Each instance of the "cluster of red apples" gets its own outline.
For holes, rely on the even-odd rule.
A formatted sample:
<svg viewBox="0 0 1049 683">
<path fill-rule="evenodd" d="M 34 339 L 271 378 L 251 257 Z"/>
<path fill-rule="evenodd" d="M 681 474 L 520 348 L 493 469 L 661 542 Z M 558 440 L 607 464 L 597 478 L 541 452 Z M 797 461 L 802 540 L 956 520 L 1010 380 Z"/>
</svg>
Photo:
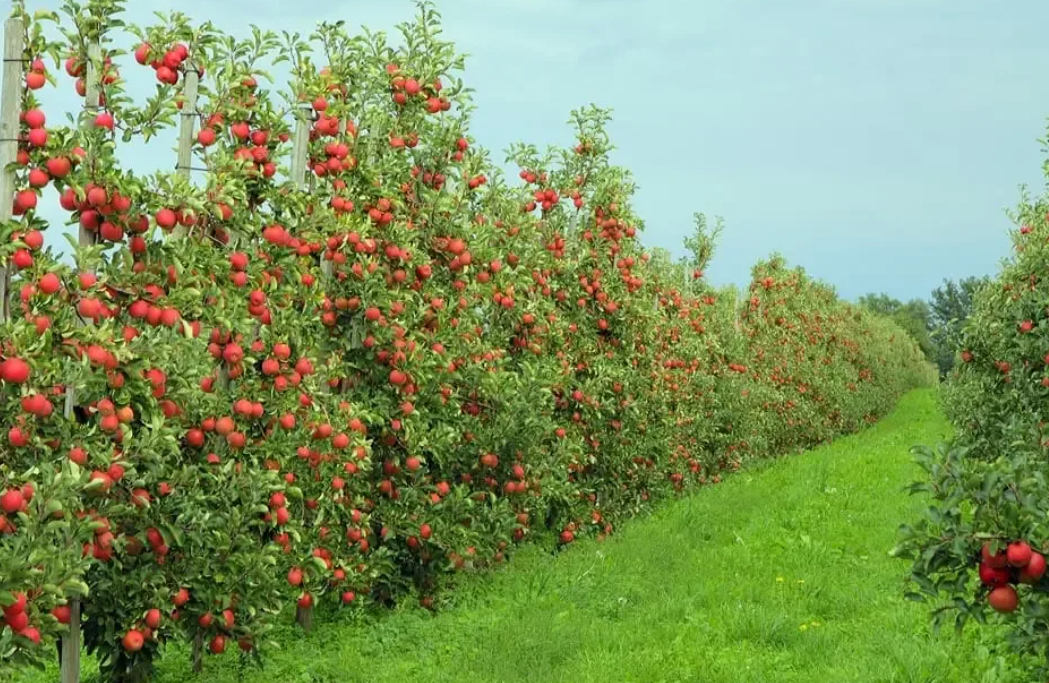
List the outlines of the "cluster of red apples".
<svg viewBox="0 0 1049 683">
<path fill-rule="evenodd" d="M 1015 587 L 1018 584 L 1036 584 L 1046 572 L 1046 560 L 1042 554 L 1033 550 L 1027 542 L 1017 541 L 992 554 L 990 544 L 984 544 L 981 553 L 981 562 L 979 566 L 979 575 L 983 584 L 989 587 L 988 601 L 992 608 L 999 612 L 1006 613 L 1015 611 L 1019 605 L 1019 597 Z"/>
</svg>

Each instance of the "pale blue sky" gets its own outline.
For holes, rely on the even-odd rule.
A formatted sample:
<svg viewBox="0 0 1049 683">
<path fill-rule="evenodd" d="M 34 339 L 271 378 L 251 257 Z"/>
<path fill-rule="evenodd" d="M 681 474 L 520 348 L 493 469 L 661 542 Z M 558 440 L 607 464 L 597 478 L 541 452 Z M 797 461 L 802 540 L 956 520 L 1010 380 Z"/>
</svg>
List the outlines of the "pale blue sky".
<svg viewBox="0 0 1049 683">
<path fill-rule="evenodd" d="M 727 229 L 708 276 L 716 283 L 748 281 L 750 265 L 775 249 L 851 298 L 872 290 L 904 298 L 924 296 L 943 279 L 991 273 L 1009 248 L 1005 210 L 1016 205 L 1020 182 L 1042 190 L 1040 143 L 1049 109 L 1049 92 L 1042 83 L 1049 64 L 1049 4 L 1043 0 L 847 0 L 765 1 L 644 0 L 443 0 L 438 3 L 447 35 L 468 55 L 466 78 L 479 105 L 472 132 L 484 146 L 501 151 L 512 141 L 569 144 L 568 111 L 591 102 L 614 109 L 615 162 L 632 169 L 640 188 L 635 204 L 648 225 L 643 240 L 678 252 L 694 211 L 725 216 Z M 180 8 L 192 16 L 233 28 L 253 22 L 265 28 L 307 31 L 317 20 L 338 18 L 386 31 L 415 13 L 411 0 L 299 2 L 284 0 L 130 0 L 132 21 L 147 21 L 148 10 Z M 129 154 L 145 165 L 158 158 L 154 150 Z M 28 0 L 29 8 L 54 7 L 57 0 Z"/>
</svg>

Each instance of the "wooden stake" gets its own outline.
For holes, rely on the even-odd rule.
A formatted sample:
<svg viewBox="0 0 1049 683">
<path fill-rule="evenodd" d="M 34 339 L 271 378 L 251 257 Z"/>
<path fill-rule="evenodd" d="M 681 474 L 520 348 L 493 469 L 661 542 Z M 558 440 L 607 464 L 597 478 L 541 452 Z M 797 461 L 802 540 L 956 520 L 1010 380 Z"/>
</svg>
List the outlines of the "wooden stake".
<svg viewBox="0 0 1049 683">
<path fill-rule="evenodd" d="M 94 115 L 98 113 L 101 90 L 98 72 L 98 64 L 101 60 L 101 47 L 99 42 L 95 41 L 88 46 L 85 79 L 85 101 L 84 110 L 87 116 L 86 127 L 92 127 Z"/>
<path fill-rule="evenodd" d="M 189 179 L 191 175 L 193 136 L 198 115 L 197 104 L 199 81 L 199 73 L 195 65 L 190 60 L 186 65 L 184 80 L 184 99 L 181 114 L 181 122 L 176 172 L 181 177 Z M 180 223 L 173 232 L 173 239 L 180 239 L 185 238 L 188 232 L 188 228 Z"/>
<path fill-rule="evenodd" d="M 101 92 L 97 65 L 101 60 L 101 45 L 96 41 L 91 43 L 88 47 L 85 81 L 86 91 L 85 97 L 83 126 L 87 128 L 93 127 L 95 117 L 99 110 L 99 100 Z M 82 247 L 95 245 L 95 234 L 81 226 L 79 230 L 79 244 Z M 94 158 L 88 157 L 87 161 L 89 171 L 93 171 Z"/>
<path fill-rule="evenodd" d="M 70 613 L 69 634 L 61 639 L 61 683 L 79 683 L 81 645 L 80 631 L 81 613 L 81 604 L 79 599 L 73 599 L 69 601 Z"/>
<path fill-rule="evenodd" d="M 192 642 L 191 655 L 192 669 L 194 673 L 200 674 L 203 669 L 203 654 L 204 646 L 202 633 L 196 633 Z"/>
<path fill-rule="evenodd" d="M 296 189 L 303 190 L 306 186 L 306 174 L 308 158 L 309 134 L 312 106 L 309 102 L 300 103 L 300 105 L 296 113 L 296 126 L 294 135 L 293 152 L 291 167 L 291 179 Z M 312 607 L 297 607 L 296 614 L 296 624 L 308 633 L 312 627 Z M 322 271 L 326 277 L 331 275 L 331 262 L 322 261 Z"/>
<path fill-rule="evenodd" d="M 306 179 L 306 168 L 308 159 L 309 129 L 312 109 L 310 103 L 302 103 L 296 115 L 296 127 L 294 136 L 293 153 L 291 168 L 291 178 L 296 188 L 301 190 L 305 187 Z"/>
<path fill-rule="evenodd" d="M 180 129 L 176 168 L 176 175 L 189 180 L 192 174 L 193 143 L 196 123 L 200 115 L 197 109 L 200 75 L 195 63 L 190 59 L 185 62 L 183 97 L 183 104 L 180 113 Z M 218 370 L 216 391 L 227 390 L 229 381 L 228 372 L 223 363 Z M 170 235 L 173 240 L 186 239 L 190 229 L 179 222 Z M 197 671 L 198 659 L 194 656 L 194 670 Z"/>
<path fill-rule="evenodd" d="M 323 275 L 326 279 L 330 279 L 333 275 L 334 267 L 334 260 L 322 260 L 321 266 Z M 339 130 L 340 134 L 344 134 L 347 128 L 347 121 L 345 120 L 339 123 Z M 314 181 L 315 176 L 311 172 L 310 177 L 311 189 L 312 191 L 312 184 Z M 304 167 L 306 166 L 306 159 L 304 158 L 302 162 Z M 305 139 L 308 145 L 308 132 Z"/>
<path fill-rule="evenodd" d="M 297 607 L 296 619 L 296 623 L 303 628 L 305 632 L 309 633 L 312 628 L 312 618 L 313 608 L 312 605 L 309 607 Z"/>
<path fill-rule="evenodd" d="M 77 683 L 80 679 L 81 621 L 81 607 L 79 599 L 74 599 L 70 601 L 71 616 L 68 634 L 63 637 L 61 643 L 61 668 L 60 677 L 61 683 Z M 86 67 L 86 93 L 85 97 L 83 126 L 89 128 L 94 125 L 94 120 L 99 108 L 100 84 L 96 65 L 101 59 L 101 46 L 97 41 L 88 46 L 88 59 Z M 65 420 L 75 420 L 74 409 L 76 401 L 75 394 L 75 387 L 70 384 L 66 388 L 64 411 Z M 78 243 L 81 248 L 95 245 L 95 234 L 80 226 Z M 93 159 L 88 158 L 85 162 L 89 171 L 93 170 Z"/>
<path fill-rule="evenodd" d="M 14 170 L 9 168 L 15 161 L 17 156 L 19 128 L 19 113 L 21 106 L 20 88 L 22 79 L 22 64 L 25 28 L 21 18 L 13 17 L 6 21 L 4 30 L 3 71 L 2 89 L 0 93 L 0 224 L 12 218 L 14 193 Z M 8 293 L 10 281 L 10 271 L 6 263 L 0 266 L 0 322 L 8 320 L 10 312 Z"/>
</svg>

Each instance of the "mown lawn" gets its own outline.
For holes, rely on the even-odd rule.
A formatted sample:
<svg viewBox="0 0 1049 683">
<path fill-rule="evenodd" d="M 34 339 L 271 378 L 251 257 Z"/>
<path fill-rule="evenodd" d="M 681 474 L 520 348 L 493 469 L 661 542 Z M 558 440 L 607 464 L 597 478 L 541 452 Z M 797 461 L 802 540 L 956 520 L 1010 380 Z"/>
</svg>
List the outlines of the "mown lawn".
<svg viewBox="0 0 1049 683">
<path fill-rule="evenodd" d="M 1012 681 L 977 642 L 976 633 L 929 635 L 927 607 L 901 598 L 907 563 L 888 557 L 899 524 L 916 516 L 922 503 L 900 489 L 918 474 L 907 449 L 915 443 L 933 443 L 949 432 L 930 389 L 909 393 L 890 416 L 869 430 L 824 447 L 746 471 L 636 521 L 605 543 L 586 541 L 552 558 L 548 550 L 529 547 L 517 553 L 506 570 L 472 581 L 456 595 L 457 605 L 434 616 L 411 607 L 364 624 L 322 622 L 310 637 L 287 633 L 284 649 L 271 655 L 266 670 L 238 672 L 236 655 L 207 659 L 204 677 L 190 676 L 185 652 L 170 652 L 161 665 L 159 679 L 164 682 L 253 683 L 581 683 L 774 682 L 839 683 Z"/>
</svg>

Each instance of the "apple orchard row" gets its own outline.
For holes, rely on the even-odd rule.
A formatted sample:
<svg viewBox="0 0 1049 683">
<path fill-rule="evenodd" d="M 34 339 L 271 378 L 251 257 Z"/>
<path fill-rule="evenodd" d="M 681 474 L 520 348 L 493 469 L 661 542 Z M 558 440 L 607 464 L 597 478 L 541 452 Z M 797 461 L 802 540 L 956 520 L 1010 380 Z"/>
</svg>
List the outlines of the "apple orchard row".
<svg viewBox="0 0 1049 683">
<path fill-rule="evenodd" d="M 1049 619 L 1046 609 L 1049 586 L 1044 555 L 1049 551 L 1049 482 L 1046 478 L 1046 453 L 1049 448 L 1049 320 L 1045 306 L 1049 255 L 1049 197 L 1024 193 L 1012 216 L 1016 227 L 1009 233 L 1015 251 L 992 280 L 972 296 L 972 311 L 960 331 L 957 364 L 943 387 L 945 411 L 955 429 L 954 439 L 935 448 L 917 449 L 926 476 L 914 487 L 932 498 L 927 514 L 901 531 L 899 554 L 912 560 L 913 596 L 930 602 L 937 623 L 949 620 L 960 627 L 970 621 L 1002 623 L 1002 646 L 1011 650 L 1009 661 L 1020 661 L 1025 675 L 1039 681 L 1049 676 Z"/>
<path fill-rule="evenodd" d="M 471 104 L 459 80 L 463 58 L 439 38 L 437 14 L 424 2 L 393 48 L 382 35 L 352 35 L 341 25 L 321 24 L 309 38 L 257 33 L 239 40 L 176 13 L 150 27 L 117 26 L 122 1 L 67 2 L 67 14 L 24 16 L 25 35 L 11 221 L 5 223 L 0 255 L 9 266 L 10 315 L 3 324 L 0 405 L 6 434 L 0 454 L 0 605 L 4 607 L 0 670 L 52 658 L 47 642 L 79 629 L 108 681 L 148 675 L 164 642 L 184 641 L 219 655 L 232 644 L 255 658 L 287 609 L 308 625 L 314 607 L 356 609 L 411 598 L 435 608 L 455 575 L 503 563 L 515 544 L 536 536 L 567 544 L 583 536 L 602 537 L 655 500 L 715 481 L 747 459 L 788 452 L 864 426 L 885 412 L 903 390 L 931 379 L 915 345 L 898 327 L 836 300 L 832 290 L 775 258 L 760 264 L 742 303 L 703 282 L 713 236 L 702 221 L 682 263 L 641 247 L 629 173 L 609 163 L 605 112 L 593 107 L 573 112 L 571 149 L 511 148 L 519 177 L 508 177 L 468 133 Z M 190 163 L 152 176 L 125 168 L 121 148 L 189 125 Z M 64 216 L 80 237 L 70 263 L 61 258 L 62 226 L 44 216 Z M 286 90 L 268 88 L 263 73 L 286 69 Z"/>
</svg>

